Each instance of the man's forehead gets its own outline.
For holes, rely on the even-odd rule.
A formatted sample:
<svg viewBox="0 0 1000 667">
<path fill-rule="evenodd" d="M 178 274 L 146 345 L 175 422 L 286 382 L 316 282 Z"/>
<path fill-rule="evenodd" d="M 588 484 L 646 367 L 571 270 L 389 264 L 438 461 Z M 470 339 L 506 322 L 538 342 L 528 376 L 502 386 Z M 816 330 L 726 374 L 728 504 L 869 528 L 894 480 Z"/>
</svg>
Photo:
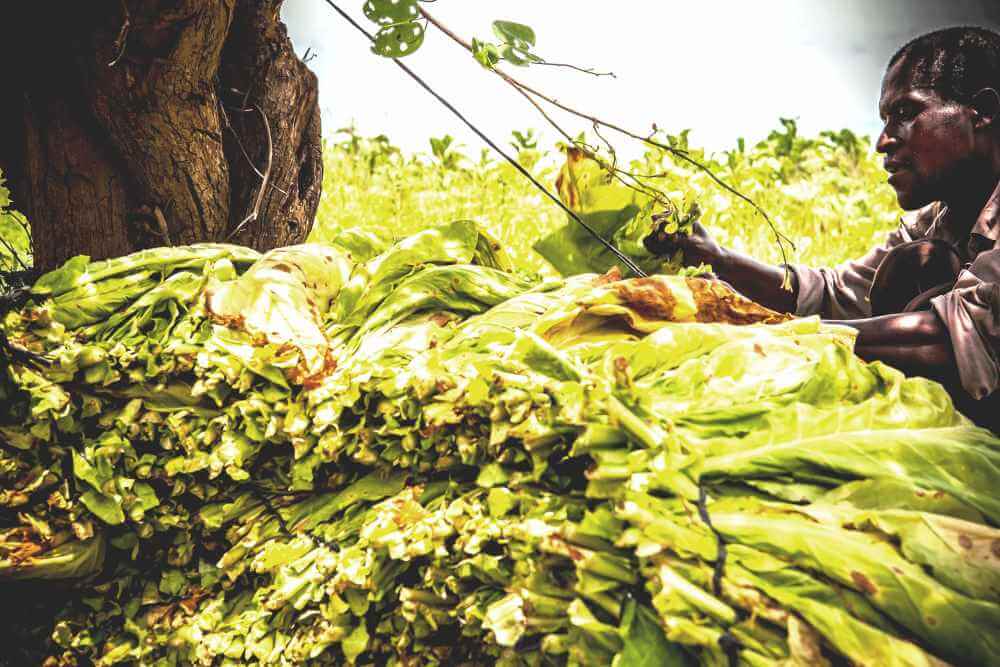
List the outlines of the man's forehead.
<svg viewBox="0 0 1000 667">
<path fill-rule="evenodd" d="M 887 69 L 882 80 L 882 90 L 883 94 L 887 92 L 905 92 L 911 89 L 921 87 L 920 83 L 928 83 L 919 81 L 918 78 L 915 63 L 910 62 L 909 58 L 904 57 L 898 60 Z"/>
<path fill-rule="evenodd" d="M 879 106 L 883 111 L 894 103 L 902 99 L 922 99 L 938 97 L 938 93 L 931 87 L 930 82 L 919 76 L 912 65 L 906 62 L 905 58 L 893 64 L 886 72 L 883 78 Z"/>
</svg>

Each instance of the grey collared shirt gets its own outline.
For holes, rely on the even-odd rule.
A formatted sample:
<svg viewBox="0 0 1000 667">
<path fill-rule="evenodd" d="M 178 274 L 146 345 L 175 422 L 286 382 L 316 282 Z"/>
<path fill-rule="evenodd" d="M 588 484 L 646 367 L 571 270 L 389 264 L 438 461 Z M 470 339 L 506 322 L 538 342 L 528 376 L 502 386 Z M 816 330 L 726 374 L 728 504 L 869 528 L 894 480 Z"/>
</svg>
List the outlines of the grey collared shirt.
<svg viewBox="0 0 1000 667">
<path fill-rule="evenodd" d="M 818 315 L 826 319 L 858 319 L 872 316 L 868 297 L 875 273 L 882 260 L 891 249 L 905 242 L 924 238 L 945 240 L 957 250 L 965 265 L 952 291 L 932 299 L 932 305 L 948 329 L 963 386 L 973 398 L 982 399 L 1000 388 L 1000 248 L 996 245 L 1000 230 L 1000 183 L 993 194 L 967 237 L 957 238 L 952 231 L 948 208 L 939 202 L 904 215 L 899 228 L 888 235 L 887 240 L 859 259 L 846 262 L 833 268 L 814 268 L 791 266 L 798 280 L 797 316 Z"/>
</svg>

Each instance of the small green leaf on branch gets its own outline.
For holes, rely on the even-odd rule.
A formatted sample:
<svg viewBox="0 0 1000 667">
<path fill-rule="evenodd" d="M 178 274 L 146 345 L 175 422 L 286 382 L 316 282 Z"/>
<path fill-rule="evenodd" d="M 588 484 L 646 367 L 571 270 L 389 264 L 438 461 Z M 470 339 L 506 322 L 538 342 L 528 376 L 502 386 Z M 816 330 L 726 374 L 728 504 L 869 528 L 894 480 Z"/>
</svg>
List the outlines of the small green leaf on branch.
<svg viewBox="0 0 1000 667">
<path fill-rule="evenodd" d="M 399 58 L 409 55 L 417 50 L 422 45 L 425 35 L 425 28 L 423 24 L 416 22 L 411 22 L 387 26 L 380 29 L 375 36 L 375 40 L 372 48 L 375 53 L 381 56 L 393 58 Z"/>
</svg>

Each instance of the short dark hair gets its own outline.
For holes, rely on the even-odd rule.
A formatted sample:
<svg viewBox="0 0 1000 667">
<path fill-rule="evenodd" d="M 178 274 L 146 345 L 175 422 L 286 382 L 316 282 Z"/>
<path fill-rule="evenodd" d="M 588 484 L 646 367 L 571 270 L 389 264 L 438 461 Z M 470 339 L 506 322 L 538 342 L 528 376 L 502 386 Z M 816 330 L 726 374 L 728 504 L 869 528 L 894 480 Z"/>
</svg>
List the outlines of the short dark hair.
<svg viewBox="0 0 1000 667">
<path fill-rule="evenodd" d="M 905 59 L 906 67 L 914 84 L 932 89 L 947 99 L 963 103 L 969 103 L 973 96 L 984 88 L 992 88 L 1000 91 L 1000 34 L 988 29 L 979 27 L 953 27 L 936 31 L 917 37 L 899 49 L 889 62 L 887 69 L 891 69 L 897 62 Z"/>
</svg>

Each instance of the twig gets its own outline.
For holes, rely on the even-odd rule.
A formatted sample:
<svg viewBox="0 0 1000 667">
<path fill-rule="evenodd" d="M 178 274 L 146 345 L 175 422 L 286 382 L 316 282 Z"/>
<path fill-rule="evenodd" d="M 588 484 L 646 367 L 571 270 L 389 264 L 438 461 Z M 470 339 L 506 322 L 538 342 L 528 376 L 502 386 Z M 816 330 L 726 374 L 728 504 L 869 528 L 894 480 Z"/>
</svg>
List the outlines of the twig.
<svg viewBox="0 0 1000 667">
<path fill-rule="evenodd" d="M 594 160 L 604 168 L 611 172 L 612 176 L 624 186 L 654 199 L 662 204 L 665 198 L 667 205 L 673 206 L 672 202 L 657 190 L 641 183 L 633 174 L 623 171 L 617 167 L 617 158 L 614 150 L 610 143 L 599 132 L 598 125 L 594 125 L 595 133 L 604 143 L 612 155 L 612 165 L 607 165 L 597 152 L 595 148 L 581 141 L 572 138 L 548 113 L 534 98 L 522 89 L 515 87 L 514 89 L 525 98 L 554 129 L 558 132 L 572 145 L 583 151 L 586 156 Z M 631 177 L 641 185 L 638 186 L 625 180 L 623 176 Z"/>
<path fill-rule="evenodd" d="M 167 246 L 172 246 L 174 245 L 171 239 L 165 217 L 159 206 L 155 206 L 153 212 L 153 216 L 159 227 L 162 236 Z"/>
<path fill-rule="evenodd" d="M 0 235 L 0 241 L 10 254 L 23 270 L 27 270 L 29 268 L 21 258 L 20 254 L 17 250 L 7 239 Z"/>
<path fill-rule="evenodd" d="M 264 111 L 258 106 L 252 107 L 260 114 L 264 124 L 265 132 L 268 142 L 268 150 L 267 165 L 264 173 L 262 176 L 262 182 L 255 199 L 253 208 L 249 215 L 240 222 L 228 237 L 227 241 L 231 240 L 240 233 L 245 226 L 257 220 L 259 215 L 265 193 L 269 184 L 273 163 L 273 141 L 269 121 Z"/>
<path fill-rule="evenodd" d="M 220 110 L 224 129 L 228 129 L 232 134 L 242 154 L 251 168 L 259 178 L 264 179 L 264 174 L 257 167 L 249 155 L 239 135 L 236 130 L 231 124 L 225 110 L 225 106 L 220 103 Z M 273 184 L 269 184 L 269 187 L 287 197 L 289 193 Z M 237 109 L 237 111 L 244 112 L 254 111 L 252 109 Z"/>
<path fill-rule="evenodd" d="M 127 40 L 131 25 L 130 14 L 125 0 L 121 0 L 121 4 L 123 16 L 123 21 L 118 35 L 114 43 L 117 54 L 108 64 L 108 67 L 115 67 L 125 53 Z"/>
<path fill-rule="evenodd" d="M 722 180 L 707 166 L 690 156 L 688 152 L 637 134 L 624 128 L 568 106 L 519 81 L 497 67 L 492 67 L 492 71 L 514 88 L 538 98 L 570 114 L 617 132 L 625 136 L 662 150 L 688 163 L 705 174 L 722 189 L 745 202 L 764 218 L 772 232 L 781 252 L 783 264 L 787 265 L 787 256 L 784 244 L 787 243 L 794 251 L 795 243 L 779 230 L 771 218 L 757 203 Z M 471 45 L 437 20 L 422 7 L 418 7 L 421 14 L 428 22 L 469 52 L 474 53 Z"/>
<path fill-rule="evenodd" d="M 665 197 L 659 191 L 644 184 L 640 187 L 626 181 L 621 175 L 635 176 L 618 168 L 616 156 L 612 146 L 599 132 L 598 125 L 594 124 L 595 132 L 608 148 L 612 156 L 612 165 L 608 166 L 598 154 L 595 148 L 581 141 L 572 138 L 548 113 L 534 98 L 525 91 L 515 86 L 514 89 L 525 98 L 554 129 L 558 132 L 572 145 L 583 151 L 586 156 L 596 161 L 604 168 L 609 170 L 614 178 L 624 186 L 651 197 L 662 204 Z M 666 203 L 673 207 L 672 202 L 666 197 Z"/>
<path fill-rule="evenodd" d="M 615 72 L 599 72 L 594 68 L 585 68 L 567 63 L 556 63 L 543 60 L 539 60 L 535 61 L 531 61 L 532 66 L 538 65 L 572 69 L 576 71 L 598 77 L 604 77 L 617 78 Z"/>
</svg>

